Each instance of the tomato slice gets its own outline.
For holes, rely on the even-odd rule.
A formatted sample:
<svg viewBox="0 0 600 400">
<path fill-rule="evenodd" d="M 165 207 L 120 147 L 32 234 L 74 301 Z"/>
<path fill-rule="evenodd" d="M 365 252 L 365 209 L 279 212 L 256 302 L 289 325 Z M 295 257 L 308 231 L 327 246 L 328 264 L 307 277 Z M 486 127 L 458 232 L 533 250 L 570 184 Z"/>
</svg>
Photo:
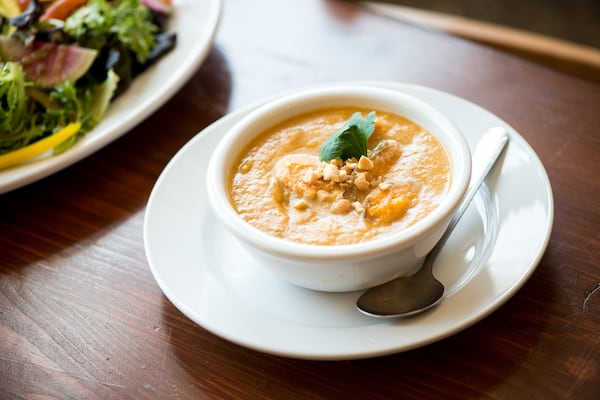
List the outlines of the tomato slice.
<svg viewBox="0 0 600 400">
<path fill-rule="evenodd" d="M 24 11 L 29 7 L 31 0 L 18 0 L 18 4 L 19 4 L 21 12 L 22 11 Z"/>
<path fill-rule="evenodd" d="M 40 21 L 44 21 L 49 19 L 53 19 L 64 20 L 68 17 L 78 8 L 87 3 L 87 0 L 56 0 L 45 10 L 44 14 L 40 17 Z"/>
</svg>

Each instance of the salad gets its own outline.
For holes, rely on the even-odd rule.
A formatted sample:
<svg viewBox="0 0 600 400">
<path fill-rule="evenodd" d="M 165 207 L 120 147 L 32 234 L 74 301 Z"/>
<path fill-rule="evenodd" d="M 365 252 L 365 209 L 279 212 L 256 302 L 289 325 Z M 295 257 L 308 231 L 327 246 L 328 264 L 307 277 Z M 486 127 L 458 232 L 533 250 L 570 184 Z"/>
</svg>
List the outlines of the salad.
<svg viewBox="0 0 600 400">
<path fill-rule="evenodd" d="M 49 151 L 58 154 L 70 148 L 75 142 L 98 124 L 113 99 L 128 88 L 134 78 L 176 45 L 176 33 L 166 32 L 166 24 L 172 12 L 171 0 L 0 0 L 0 170 Z"/>
</svg>

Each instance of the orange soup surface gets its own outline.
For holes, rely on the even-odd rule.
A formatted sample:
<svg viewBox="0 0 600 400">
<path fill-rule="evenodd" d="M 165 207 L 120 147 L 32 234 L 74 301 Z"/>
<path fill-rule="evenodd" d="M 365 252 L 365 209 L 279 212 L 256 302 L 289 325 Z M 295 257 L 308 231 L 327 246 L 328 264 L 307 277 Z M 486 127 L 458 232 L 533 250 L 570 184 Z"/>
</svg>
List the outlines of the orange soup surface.
<svg viewBox="0 0 600 400">
<path fill-rule="evenodd" d="M 398 115 L 377 111 L 375 129 L 368 141 L 368 154 L 358 159 L 319 161 L 320 146 L 357 111 L 365 114 L 370 110 L 336 109 L 321 110 L 292 118 L 266 131 L 254 140 L 241 154 L 232 167 L 230 192 L 231 200 L 238 213 L 249 223 L 259 229 L 274 236 L 297 242 L 322 245 L 348 244 L 361 242 L 402 230 L 423 218 L 437 207 L 448 190 L 451 179 L 450 163 L 444 148 L 436 137 L 411 121 Z"/>
</svg>

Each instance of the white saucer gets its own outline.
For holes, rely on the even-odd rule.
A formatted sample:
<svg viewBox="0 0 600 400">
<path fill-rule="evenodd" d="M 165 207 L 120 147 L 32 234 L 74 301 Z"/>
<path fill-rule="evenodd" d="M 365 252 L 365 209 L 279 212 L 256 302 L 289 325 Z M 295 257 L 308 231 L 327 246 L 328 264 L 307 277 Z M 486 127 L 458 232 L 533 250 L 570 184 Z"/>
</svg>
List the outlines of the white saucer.
<svg viewBox="0 0 600 400">
<path fill-rule="evenodd" d="M 465 100 L 440 91 L 413 85 L 376 82 L 361 83 L 390 87 L 422 98 L 449 115 L 463 132 L 472 148 L 485 130 L 493 126 L 505 126 L 509 131 L 511 140 L 501 165 L 488 182 L 489 192 L 483 191 L 461 222 L 436 263 L 434 272 L 448 289 L 445 300 L 431 311 L 415 318 L 403 320 L 380 320 L 362 315 L 355 309 L 355 302 L 360 293 L 322 293 L 299 288 L 275 278 L 254 262 L 220 224 L 208 208 L 205 185 L 205 168 L 211 153 L 221 136 L 255 105 L 233 113 L 209 126 L 182 148 L 165 169 L 156 183 L 147 206 L 144 231 L 146 253 L 153 275 L 166 296 L 184 314 L 210 332 L 243 346 L 268 353 L 304 359 L 354 359 L 378 356 L 409 350 L 444 338 L 468 327 L 488 315 L 509 299 L 532 274 L 547 246 L 553 221 L 553 199 L 549 181 L 543 166 L 535 153 L 520 135 L 495 115 Z"/>
</svg>

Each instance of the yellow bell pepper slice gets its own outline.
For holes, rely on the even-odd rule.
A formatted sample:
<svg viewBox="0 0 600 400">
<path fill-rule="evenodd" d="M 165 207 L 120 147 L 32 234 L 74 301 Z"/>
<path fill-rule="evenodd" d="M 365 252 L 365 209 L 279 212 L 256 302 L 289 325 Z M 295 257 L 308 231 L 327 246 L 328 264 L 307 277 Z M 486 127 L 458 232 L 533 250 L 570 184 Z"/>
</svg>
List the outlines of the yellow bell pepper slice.
<svg viewBox="0 0 600 400">
<path fill-rule="evenodd" d="M 78 132 L 82 123 L 76 122 L 69 124 L 57 132 L 47 137 L 21 148 L 2 155 L 0 155 L 0 170 L 5 168 L 37 156 L 57 146 Z"/>
<path fill-rule="evenodd" d="M 20 6 L 17 0 L 0 0 L 0 14 L 7 18 L 12 18 L 22 13 L 21 12 Z"/>
</svg>

